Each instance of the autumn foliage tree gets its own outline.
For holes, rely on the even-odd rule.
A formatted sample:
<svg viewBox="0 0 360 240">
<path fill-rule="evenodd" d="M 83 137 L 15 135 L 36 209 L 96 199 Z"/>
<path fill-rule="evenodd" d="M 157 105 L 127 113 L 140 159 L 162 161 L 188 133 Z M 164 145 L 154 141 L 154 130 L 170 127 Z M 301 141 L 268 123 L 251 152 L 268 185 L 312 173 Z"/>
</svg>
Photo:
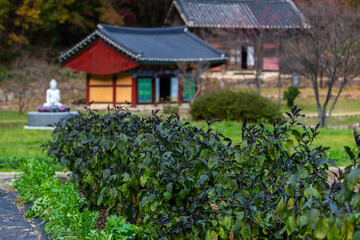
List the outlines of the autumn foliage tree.
<svg viewBox="0 0 360 240">
<path fill-rule="evenodd" d="M 82 1 L 68 0 L 47 1 L 43 0 L 30 0 L 14 1 L 0 0 L 0 37 L 2 39 L 0 43 L 2 48 L 10 47 L 14 49 L 20 49 L 30 46 L 39 46 L 52 51 L 53 47 L 57 48 L 63 45 L 69 45 L 78 40 L 85 35 L 88 34 L 96 28 L 97 23 L 101 22 L 110 24 L 123 25 L 123 18 L 117 14 L 110 2 L 106 0 L 86 0 Z"/>
<path fill-rule="evenodd" d="M 111 0 L 112 4 L 116 8 L 118 12 L 124 19 L 126 26 L 151 27 L 161 27 L 167 14 L 171 4 L 172 0 Z"/>
</svg>

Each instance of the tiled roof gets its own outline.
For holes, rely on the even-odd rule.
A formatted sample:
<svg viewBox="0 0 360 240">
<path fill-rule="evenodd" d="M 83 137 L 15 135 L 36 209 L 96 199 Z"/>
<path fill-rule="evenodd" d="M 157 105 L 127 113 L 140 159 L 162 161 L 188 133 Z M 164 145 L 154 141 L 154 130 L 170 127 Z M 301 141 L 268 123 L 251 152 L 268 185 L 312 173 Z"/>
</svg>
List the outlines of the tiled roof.
<svg viewBox="0 0 360 240">
<path fill-rule="evenodd" d="M 306 20 L 291 0 L 174 0 L 168 16 L 164 23 L 169 24 L 174 11 L 177 10 L 185 23 L 189 27 L 229 28 L 300 28 L 307 27 Z"/>
<path fill-rule="evenodd" d="M 98 29 L 72 48 L 65 52 L 59 57 L 60 61 L 64 61 L 87 44 L 97 37 L 99 37 L 106 42 L 138 62 L 145 63 L 165 63 L 188 62 L 225 62 L 227 59 L 224 52 L 212 46 L 188 31 L 187 26 L 164 28 L 137 28 L 121 27 L 103 24 L 98 24 Z"/>
</svg>

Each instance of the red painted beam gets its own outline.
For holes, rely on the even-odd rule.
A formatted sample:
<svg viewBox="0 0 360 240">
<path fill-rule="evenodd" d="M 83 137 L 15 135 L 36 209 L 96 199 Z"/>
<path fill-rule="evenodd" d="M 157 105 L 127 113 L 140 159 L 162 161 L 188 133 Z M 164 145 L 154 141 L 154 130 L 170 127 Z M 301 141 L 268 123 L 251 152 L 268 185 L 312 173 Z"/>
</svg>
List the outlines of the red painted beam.
<svg viewBox="0 0 360 240">
<path fill-rule="evenodd" d="M 137 78 L 133 76 L 132 79 L 132 107 L 135 108 L 136 108 L 137 102 L 138 101 L 137 98 Z"/>
<path fill-rule="evenodd" d="M 111 74 L 117 73 L 132 69 L 138 66 L 139 64 L 121 53 L 122 52 L 117 51 L 106 45 L 100 41 L 99 41 L 93 45 L 89 48 L 85 49 L 74 57 L 69 60 L 64 62 L 64 66 L 80 71 L 87 73 L 100 75 Z"/>
<path fill-rule="evenodd" d="M 113 105 L 115 108 L 116 104 L 116 97 L 117 99 L 116 92 L 116 86 L 117 88 L 116 84 L 117 78 L 117 74 L 113 74 L 113 86 L 112 84 L 113 92 Z"/>
<path fill-rule="evenodd" d="M 155 105 L 153 106 L 157 106 L 156 98 L 155 94 L 156 96 L 156 88 L 155 77 L 153 77 L 152 80 L 152 90 L 151 88 L 152 92 L 152 103 Z"/>
<path fill-rule="evenodd" d="M 90 95 L 89 97 L 90 91 L 90 74 L 86 74 L 86 106 L 89 106 L 90 98 L 89 100 Z"/>
</svg>

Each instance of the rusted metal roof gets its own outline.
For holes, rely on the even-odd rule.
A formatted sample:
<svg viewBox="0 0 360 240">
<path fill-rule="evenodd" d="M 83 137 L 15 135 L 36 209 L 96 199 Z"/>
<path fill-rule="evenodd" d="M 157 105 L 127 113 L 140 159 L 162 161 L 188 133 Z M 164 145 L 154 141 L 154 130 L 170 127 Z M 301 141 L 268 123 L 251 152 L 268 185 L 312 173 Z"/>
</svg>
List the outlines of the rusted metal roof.
<svg viewBox="0 0 360 240">
<path fill-rule="evenodd" d="M 178 11 L 185 24 L 189 27 L 228 28 L 284 28 L 302 28 L 307 27 L 306 20 L 291 0 L 287 0 L 174 0 L 167 19 L 166 18 L 166 23 L 170 22 L 173 15 L 171 12 Z"/>
</svg>

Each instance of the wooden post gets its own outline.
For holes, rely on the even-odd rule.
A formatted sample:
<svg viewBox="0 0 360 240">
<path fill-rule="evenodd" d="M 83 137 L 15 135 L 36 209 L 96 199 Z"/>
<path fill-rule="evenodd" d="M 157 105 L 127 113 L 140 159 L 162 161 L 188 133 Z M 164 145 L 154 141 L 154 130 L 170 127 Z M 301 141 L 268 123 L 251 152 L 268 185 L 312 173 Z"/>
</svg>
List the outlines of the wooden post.
<svg viewBox="0 0 360 240">
<path fill-rule="evenodd" d="M 117 99 L 116 92 L 116 88 L 117 74 L 113 74 L 113 80 L 112 78 L 113 84 L 113 105 L 115 108 L 116 104 L 116 97 Z"/>
<path fill-rule="evenodd" d="M 180 107 L 183 101 L 183 90 L 182 86 L 183 88 L 182 82 L 183 84 L 183 79 L 181 78 L 179 78 L 178 85 L 179 83 L 178 89 L 179 93 L 178 91 L 178 104 Z"/>
<path fill-rule="evenodd" d="M 134 75 L 132 78 L 132 107 L 135 108 L 136 108 L 137 102 L 138 100 L 137 97 L 138 99 L 137 94 L 137 79 Z"/>
<path fill-rule="evenodd" d="M 90 95 L 90 74 L 86 74 L 86 106 L 89 106 L 90 98 L 89 93 Z"/>
<path fill-rule="evenodd" d="M 156 88 L 155 77 L 152 77 L 152 90 L 151 88 L 152 92 L 152 102 L 156 108 L 157 105 L 156 98 L 155 94 L 156 96 Z"/>
<path fill-rule="evenodd" d="M 201 86 L 199 90 L 198 84 L 199 82 L 197 77 L 195 77 L 195 95 L 193 99 L 195 99 L 197 97 L 201 96 Z M 191 100 L 190 98 L 190 104 L 191 102 L 192 98 Z"/>
</svg>

